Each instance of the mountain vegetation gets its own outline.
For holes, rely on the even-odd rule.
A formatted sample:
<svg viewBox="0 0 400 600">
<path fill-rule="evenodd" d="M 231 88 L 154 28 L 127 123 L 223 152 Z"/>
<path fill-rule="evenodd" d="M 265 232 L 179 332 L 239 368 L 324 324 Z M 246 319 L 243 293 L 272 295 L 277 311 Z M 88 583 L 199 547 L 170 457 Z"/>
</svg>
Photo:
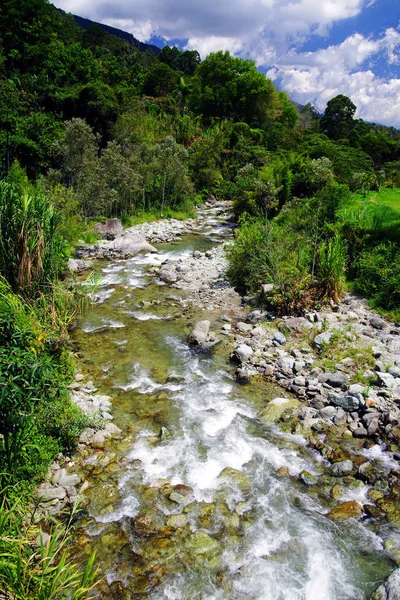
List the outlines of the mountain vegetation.
<svg viewBox="0 0 400 600">
<path fill-rule="evenodd" d="M 195 204 L 211 196 L 232 201 L 238 224 L 235 240 L 228 251 L 230 280 L 245 294 L 257 294 L 264 283 L 273 283 L 272 291 L 262 301 L 278 314 L 299 313 L 329 300 L 337 302 L 347 285 L 366 295 L 374 306 L 398 319 L 400 298 L 400 131 L 355 119 L 356 106 L 342 94 L 330 100 L 322 118 L 312 105 L 298 106 L 256 69 L 255 63 L 220 51 L 202 60 L 196 51 L 165 47 L 157 54 L 114 35 L 97 24 L 84 23 L 56 9 L 46 0 L 4 0 L 0 7 L 0 243 L 0 485 L 5 518 L 0 521 L 0 557 L 10 551 L 11 530 L 22 524 L 8 513 L 14 498 L 28 496 L 58 451 L 72 448 L 87 420 L 70 403 L 66 388 L 72 371 L 67 329 L 79 310 L 83 298 L 65 280 L 66 262 L 76 242 L 87 234 L 95 221 L 118 216 L 126 223 L 163 216 L 189 216 Z M 30 579 L 20 594 L 15 583 L 12 598 L 39 598 L 36 580 Z M 0 588 L 5 581 L 22 582 L 17 572 L 7 572 L 0 559 Z M 19 565 L 27 560 L 27 545 L 20 545 Z M 75 572 L 70 588 L 79 590 Z"/>
</svg>

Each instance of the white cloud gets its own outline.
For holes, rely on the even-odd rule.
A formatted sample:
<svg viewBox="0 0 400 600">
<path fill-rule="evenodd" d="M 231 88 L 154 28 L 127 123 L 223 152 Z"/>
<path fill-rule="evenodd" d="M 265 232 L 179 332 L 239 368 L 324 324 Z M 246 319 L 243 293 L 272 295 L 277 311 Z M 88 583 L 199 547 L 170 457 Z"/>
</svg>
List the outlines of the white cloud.
<svg viewBox="0 0 400 600">
<path fill-rule="evenodd" d="M 205 58 L 209 53 L 221 50 L 227 50 L 234 54 L 239 54 L 244 44 L 237 38 L 233 38 L 214 36 L 210 36 L 208 37 L 194 37 L 189 39 L 185 49 L 190 50 L 196 49 L 202 58 Z"/>
<path fill-rule="evenodd" d="M 369 59 L 378 59 L 382 53 L 388 53 L 390 62 L 396 62 L 396 49 L 400 47 L 400 36 L 396 30 L 388 29 L 382 37 L 374 40 L 358 34 L 350 36 L 341 44 L 313 52 L 303 53 L 292 52 L 285 56 L 278 57 L 273 69 L 268 72 L 268 76 L 275 80 L 279 79 L 282 87 L 296 100 L 301 103 L 312 102 L 320 111 L 324 110 L 328 100 L 341 93 L 350 97 L 357 106 L 357 116 L 367 120 L 400 127 L 400 78 L 393 78 L 386 80 L 378 76 L 369 68 L 363 68 L 364 63 Z"/>
<path fill-rule="evenodd" d="M 120 29 L 129 33 L 130 33 L 137 39 L 144 42 L 150 38 L 153 32 L 153 26 L 150 20 L 139 20 L 120 18 L 122 19 L 108 19 L 107 24 L 118 29 Z"/>
<path fill-rule="evenodd" d="M 362 10 L 368 0 L 203 0 L 199 2 L 189 2 L 185 0 L 113 0 L 56 0 L 56 5 L 69 12 L 106 23 L 115 23 L 124 20 L 131 20 L 135 23 L 151 23 L 152 30 L 167 39 L 180 38 L 219 37 L 222 43 L 223 39 L 240 38 L 242 42 L 251 40 L 264 28 L 273 36 L 281 39 L 288 36 L 292 38 L 302 38 L 313 33 L 324 34 L 333 23 L 356 15 Z"/>
</svg>

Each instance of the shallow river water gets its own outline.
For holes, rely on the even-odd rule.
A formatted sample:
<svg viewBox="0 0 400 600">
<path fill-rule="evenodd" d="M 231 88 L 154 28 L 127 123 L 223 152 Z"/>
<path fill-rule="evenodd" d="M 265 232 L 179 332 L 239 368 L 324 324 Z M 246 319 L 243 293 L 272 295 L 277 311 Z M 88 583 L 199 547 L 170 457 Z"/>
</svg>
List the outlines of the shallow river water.
<svg viewBox="0 0 400 600">
<path fill-rule="evenodd" d="M 257 412 L 269 400 L 284 393 L 266 385 L 238 386 L 223 350 L 211 356 L 194 352 L 185 341 L 189 330 L 205 313 L 172 300 L 171 296 L 185 297 L 184 292 L 163 285 L 147 273 L 149 264 L 159 265 L 159 256 L 150 255 L 97 265 L 102 278 L 97 294 L 97 302 L 81 320 L 73 336 L 84 366 L 102 392 L 112 396 L 114 421 L 124 432 L 124 440 L 112 442 L 110 464 L 102 469 L 92 457 L 87 458 L 90 486 L 86 493 L 87 517 L 78 522 L 77 554 L 83 558 L 95 549 L 103 580 L 96 594 L 100 598 L 140 598 L 180 600 L 248 599 L 267 600 L 351 600 L 366 598 L 394 567 L 385 556 L 379 535 L 367 526 L 352 520 L 338 525 L 325 518 L 329 509 L 294 476 L 305 470 L 315 474 L 322 472 L 321 458 L 312 454 L 302 437 L 290 435 L 257 419 Z M 228 233 L 213 212 L 202 214 L 203 223 L 197 236 L 187 236 L 179 243 L 160 247 L 160 254 L 178 258 L 197 249 L 205 251 Z M 287 466 L 292 477 L 277 477 L 276 470 Z M 357 489 L 349 499 L 363 493 Z M 210 319 L 219 318 L 216 311 Z"/>
</svg>

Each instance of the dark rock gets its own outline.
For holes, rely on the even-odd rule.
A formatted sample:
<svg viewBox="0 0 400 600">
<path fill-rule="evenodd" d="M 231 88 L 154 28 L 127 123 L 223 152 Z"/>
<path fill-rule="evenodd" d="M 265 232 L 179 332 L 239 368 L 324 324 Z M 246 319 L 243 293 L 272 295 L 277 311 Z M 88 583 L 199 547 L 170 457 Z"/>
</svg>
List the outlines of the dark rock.
<svg viewBox="0 0 400 600">
<path fill-rule="evenodd" d="M 328 400 L 333 404 L 342 408 L 347 412 L 357 411 L 361 407 L 365 405 L 365 401 L 362 395 L 336 394 L 338 393 L 330 392 L 328 394 Z"/>
<path fill-rule="evenodd" d="M 357 438 L 362 438 L 367 437 L 368 433 L 368 431 L 362 426 L 358 427 L 353 431 L 353 436 Z"/>
<path fill-rule="evenodd" d="M 337 372 L 338 373 L 325 373 L 319 376 L 319 379 L 318 379 L 320 383 L 327 383 L 333 387 L 341 388 L 345 383 L 346 383 L 347 379 L 345 375 L 341 373 Z"/>
<path fill-rule="evenodd" d="M 370 319 L 370 325 L 374 328 L 379 330 L 383 330 L 384 329 L 386 324 L 384 323 L 386 322 L 381 319 L 376 317 L 374 317 Z"/>
</svg>

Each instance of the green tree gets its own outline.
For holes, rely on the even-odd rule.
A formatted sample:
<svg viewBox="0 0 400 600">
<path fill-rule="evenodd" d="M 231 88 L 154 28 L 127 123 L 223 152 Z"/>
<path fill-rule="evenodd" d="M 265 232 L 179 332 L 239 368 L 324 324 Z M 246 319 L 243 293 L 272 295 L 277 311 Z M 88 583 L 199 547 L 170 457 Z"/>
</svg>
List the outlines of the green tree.
<svg viewBox="0 0 400 600">
<path fill-rule="evenodd" d="M 356 107 L 350 99 L 342 94 L 341 94 L 328 101 L 324 114 L 320 122 L 321 131 L 327 135 L 332 139 L 337 140 L 345 137 L 348 135 L 355 124 L 354 117 Z"/>
<path fill-rule="evenodd" d="M 165 96 L 171 93 L 175 89 L 179 82 L 179 74 L 166 64 L 162 63 L 156 63 L 145 77 L 143 87 L 143 93 L 149 96 L 157 97 L 161 96 Z"/>
<path fill-rule="evenodd" d="M 212 53 L 198 66 L 195 76 L 195 88 L 191 100 L 192 106 L 197 113 L 202 114 L 207 121 L 215 117 L 222 118 L 232 118 L 236 121 L 243 121 L 254 127 L 260 127 L 264 126 L 268 118 L 275 115 L 275 111 L 279 110 L 279 97 L 272 82 L 261 73 L 257 69 L 254 61 L 230 56 L 229 52 Z"/>
</svg>

